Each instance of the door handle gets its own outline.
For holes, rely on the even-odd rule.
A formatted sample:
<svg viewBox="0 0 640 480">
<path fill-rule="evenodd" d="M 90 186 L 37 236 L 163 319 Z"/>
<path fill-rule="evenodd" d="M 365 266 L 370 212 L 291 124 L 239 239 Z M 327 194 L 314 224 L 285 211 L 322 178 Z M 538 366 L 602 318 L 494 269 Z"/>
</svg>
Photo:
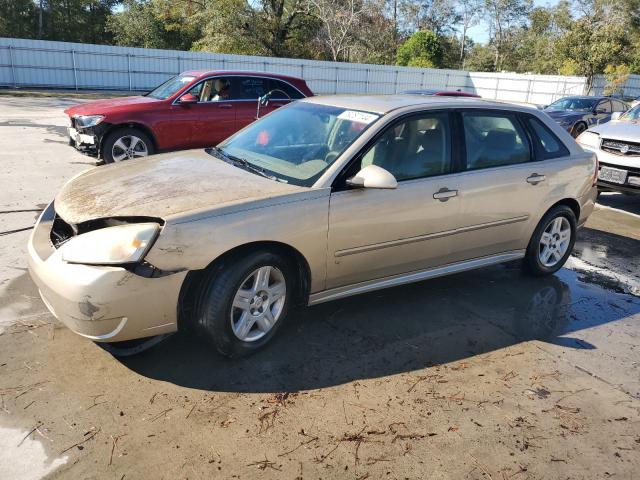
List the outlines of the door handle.
<svg viewBox="0 0 640 480">
<path fill-rule="evenodd" d="M 440 202 L 445 202 L 450 198 L 457 196 L 458 192 L 457 190 L 449 190 L 449 189 L 445 187 L 446 188 L 442 188 L 437 192 L 433 194 L 433 198 L 442 201 Z"/>
<path fill-rule="evenodd" d="M 535 185 L 541 182 L 545 181 L 546 177 L 545 175 L 540 175 L 536 173 L 534 173 L 526 179 L 527 182 L 533 185 Z"/>
<path fill-rule="evenodd" d="M 218 108 L 225 109 L 230 109 L 234 107 L 230 104 L 222 104 L 218 106 L 220 107 Z"/>
</svg>

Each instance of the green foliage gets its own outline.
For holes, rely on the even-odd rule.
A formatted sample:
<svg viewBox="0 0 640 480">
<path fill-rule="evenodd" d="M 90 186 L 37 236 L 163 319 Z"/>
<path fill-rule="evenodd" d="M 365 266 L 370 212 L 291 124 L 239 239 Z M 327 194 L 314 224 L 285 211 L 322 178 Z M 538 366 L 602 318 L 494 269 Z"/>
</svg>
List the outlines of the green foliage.
<svg viewBox="0 0 640 480">
<path fill-rule="evenodd" d="M 112 36 L 106 32 L 106 25 L 116 4 L 120 3 L 119 0 L 45 0 L 41 2 L 36 0 L 28 10 L 27 15 L 32 15 L 31 19 L 23 15 L 17 18 L 25 22 L 23 29 L 26 28 L 30 34 L 25 36 L 47 40 L 52 40 L 89 43 L 107 44 L 112 43 Z M 24 0 L 8 0 L 14 7 L 23 4 Z M 13 29 L 22 28 L 14 23 Z M 39 9 L 42 4 L 42 11 Z"/>
<path fill-rule="evenodd" d="M 559 40 L 556 45 L 556 56 L 565 66 L 568 60 L 574 65 L 576 74 L 587 77 L 587 88 L 590 89 L 593 81 L 593 76 L 599 73 L 603 73 L 607 65 L 612 62 L 617 62 L 625 58 L 625 50 L 628 46 L 627 34 L 621 26 L 614 23 L 602 22 L 593 22 L 583 18 L 573 22 L 570 28 Z"/>
<path fill-rule="evenodd" d="M 428 68 L 441 66 L 443 53 L 438 36 L 433 31 L 422 30 L 415 33 L 398 48 L 396 65 Z"/>
<path fill-rule="evenodd" d="M 488 46 L 482 45 L 475 45 L 469 53 L 466 61 L 465 68 L 470 71 L 486 72 L 490 72 L 494 71 L 494 55 L 492 51 Z"/>
<path fill-rule="evenodd" d="M 640 74 L 640 0 L 560 0 L 553 6 L 533 6 L 532 0 L 114 0 L 0 0 L 0 36 L 187 50 L 300 58 L 335 59 L 343 61 L 443 68 L 463 68 L 474 71 L 506 71 L 587 76 L 589 87 L 595 74 L 606 73 L 611 91 L 618 89 L 627 72 Z M 486 44 L 475 44 L 469 39 L 468 28 L 480 24 L 490 36 Z"/>
<path fill-rule="evenodd" d="M 107 22 L 107 31 L 112 33 L 116 44 L 144 48 L 161 48 L 186 50 L 190 49 L 194 41 L 199 38 L 201 33 L 198 27 L 193 25 L 193 22 L 186 22 L 184 18 L 179 18 L 180 13 L 175 11 L 170 4 L 161 1 L 145 0 L 125 0 L 122 11 L 114 13 Z"/>
<path fill-rule="evenodd" d="M 622 92 L 623 87 L 630 75 L 630 67 L 627 65 L 608 65 L 604 71 L 606 83 L 604 90 L 604 95 L 611 95 Z"/>
<path fill-rule="evenodd" d="M 37 32 L 36 13 L 36 7 L 32 0 L 0 0 L 0 37 L 34 38 Z"/>
</svg>

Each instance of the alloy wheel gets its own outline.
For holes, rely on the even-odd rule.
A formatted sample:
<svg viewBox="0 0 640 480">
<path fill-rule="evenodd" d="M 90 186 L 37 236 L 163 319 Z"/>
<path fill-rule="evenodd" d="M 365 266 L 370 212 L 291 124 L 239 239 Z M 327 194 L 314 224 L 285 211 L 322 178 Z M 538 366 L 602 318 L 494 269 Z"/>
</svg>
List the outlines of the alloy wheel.
<svg viewBox="0 0 640 480">
<path fill-rule="evenodd" d="M 114 162 L 117 162 L 131 159 L 139 157 L 143 157 L 148 155 L 148 149 L 146 143 L 140 138 L 134 135 L 126 135 L 121 137 L 113 144 L 112 151 L 112 157 Z"/>
<path fill-rule="evenodd" d="M 258 340 L 270 331 L 282 315 L 286 298 L 286 283 L 283 273 L 276 267 L 267 265 L 257 269 L 247 276 L 238 289 L 234 297 L 231 312 L 231 326 L 236 337 L 242 341 L 250 342 Z"/>
<path fill-rule="evenodd" d="M 562 260 L 568 249 L 570 244 L 572 231 L 569 221 L 563 216 L 559 216 L 551 220 L 543 232 L 540 240 L 538 257 L 542 265 L 549 268 L 553 267 Z"/>
</svg>

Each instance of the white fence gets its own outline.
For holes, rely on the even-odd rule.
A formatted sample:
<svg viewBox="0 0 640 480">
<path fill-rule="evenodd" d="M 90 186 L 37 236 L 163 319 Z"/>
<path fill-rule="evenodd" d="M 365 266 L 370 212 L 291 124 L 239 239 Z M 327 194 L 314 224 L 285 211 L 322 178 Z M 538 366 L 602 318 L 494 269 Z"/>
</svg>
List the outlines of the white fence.
<svg viewBox="0 0 640 480">
<path fill-rule="evenodd" d="M 13 87 L 32 87 L 142 91 L 151 89 L 171 76 L 183 71 L 201 69 L 227 69 L 261 71 L 287 74 L 304 78 L 313 92 L 321 94 L 346 93 L 394 93 L 409 89 L 425 88 L 454 89 L 478 94 L 486 98 L 542 104 L 547 104 L 564 95 L 582 94 L 585 84 L 584 77 L 469 72 L 457 70 L 432 69 L 292 59 L 108 46 L 20 39 L 0 38 L 0 86 Z"/>
</svg>

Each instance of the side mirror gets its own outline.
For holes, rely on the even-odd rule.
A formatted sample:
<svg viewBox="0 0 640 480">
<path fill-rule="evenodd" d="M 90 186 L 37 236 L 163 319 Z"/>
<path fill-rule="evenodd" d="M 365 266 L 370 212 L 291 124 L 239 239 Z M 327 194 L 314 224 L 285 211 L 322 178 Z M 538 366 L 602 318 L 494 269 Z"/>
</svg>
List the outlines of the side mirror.
<svg viewBox="0 0 640 480">
<path fill-rule="evenodd" d="M 596 108 L 594 111 L 595 114 L 603 114 L 608 113 L 605 109 L 601 108 Z"/>
<path fill-rule="evenodd" d="M 614 112 L 611 117 L 611 120 L 618 120 L 623 114 L 623 112 L 621 112 L 617 111 L 619 112 Z"/>
<path fill-rule="evenodd" d="M 386 189 L 393 189 L 397 188 L 397 181 L 391 173 L 381 167 L 374 165 L 370 165 L 363 168 L 354 176 L 346 180 L 347 185 L 352 187 L 363 188 Z"/>
<path fill-rule="evenodd" d="M 186 93 L 179 98 L 178 101 L 179 104 L 184 105 L 194 104 L 198 103 L 198 98 L 192 94 L 188 93 Z"/>
</svg>

